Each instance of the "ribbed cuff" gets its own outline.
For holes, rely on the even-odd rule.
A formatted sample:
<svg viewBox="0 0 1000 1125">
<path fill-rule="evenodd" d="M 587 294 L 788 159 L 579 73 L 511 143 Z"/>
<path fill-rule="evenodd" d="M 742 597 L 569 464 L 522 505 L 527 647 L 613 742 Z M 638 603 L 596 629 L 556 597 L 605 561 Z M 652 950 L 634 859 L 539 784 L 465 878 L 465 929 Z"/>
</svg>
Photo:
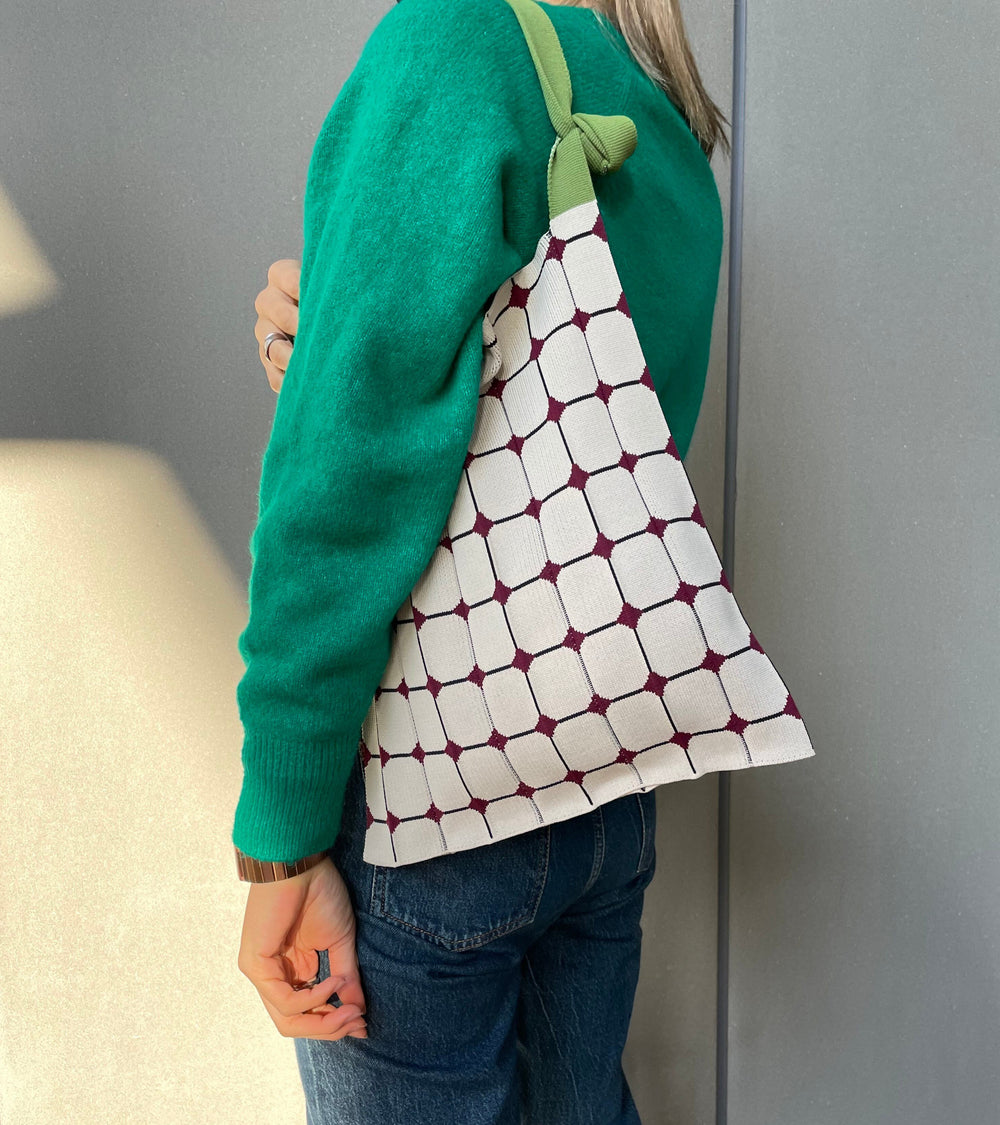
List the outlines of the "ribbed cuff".
<svg viewBox="0 0 1000 1125">
<path fill-rule="evenodd" d="M 326 742 L 308 743 L 289 741 L 266 734 L 245 732 L 242 754 L 244 779 L 234 816 L 232 842 L 240 850 L 257 859 L 291 863 L 303 857 L 332 847 L 339 832 L 347 783 L 358 753 L 360 735 Z"/>
</svg>

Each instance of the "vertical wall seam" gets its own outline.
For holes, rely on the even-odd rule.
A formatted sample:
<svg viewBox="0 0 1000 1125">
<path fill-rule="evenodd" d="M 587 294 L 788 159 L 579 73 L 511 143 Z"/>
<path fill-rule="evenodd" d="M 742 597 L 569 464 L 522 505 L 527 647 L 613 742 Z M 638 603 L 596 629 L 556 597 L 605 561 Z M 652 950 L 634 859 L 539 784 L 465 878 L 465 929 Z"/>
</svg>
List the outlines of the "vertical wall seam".
<svg viewBox="0 0 1000 1125">
<path fill-rule="evenodd" d="M 726 390 L 722 564 L 735 592 L 735 526 L 737 491 L 736 473 L 739 402 L 741 283 L 743 217 L 746 48 L 746 0 L 734 0 L 732 50 L 732 85 L 729 235 L 726 350 Z M 718 789 L 718 826 L 716 1058 L 716 1125 L 728 1125 L 728 1065 L 730 901 L 730 772 L 719 772 Z"/>
</svg>

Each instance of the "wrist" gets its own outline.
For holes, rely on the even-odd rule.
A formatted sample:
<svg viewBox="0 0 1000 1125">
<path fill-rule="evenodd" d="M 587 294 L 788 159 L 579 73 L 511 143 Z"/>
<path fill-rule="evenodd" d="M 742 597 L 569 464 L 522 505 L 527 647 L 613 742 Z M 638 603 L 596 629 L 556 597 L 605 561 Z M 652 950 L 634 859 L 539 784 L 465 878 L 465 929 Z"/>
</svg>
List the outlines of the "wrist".
<svg viewBox="0 0 1000 1125">
<path fill-rule="evenodd" d="M 239 880 L 252 883 L 269 883 L 292 878 L 314 867 L 327 856 L 325 851 L 315 853 L 297 860 L 293 863 L 260 860 L 250 856 L 234 846 Z"/>
</svg>

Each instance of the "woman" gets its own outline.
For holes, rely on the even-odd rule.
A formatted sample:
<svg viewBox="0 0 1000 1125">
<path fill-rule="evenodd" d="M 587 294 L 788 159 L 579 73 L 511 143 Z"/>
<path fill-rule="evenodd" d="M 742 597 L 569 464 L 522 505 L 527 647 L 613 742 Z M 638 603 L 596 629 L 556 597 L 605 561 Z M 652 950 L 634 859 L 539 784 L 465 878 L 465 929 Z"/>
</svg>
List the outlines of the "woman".
<svg viewBox="0 0 1000 1125">
<path fill-rule="evenodd" d="M 639 1121 L 621 1065 L 639 967 L 643 894 L 655 869 L 655 792 L 609 801 L 588 813 L 470 849 L 390 869 L 363 861 L 367 808 L 357 748 L 359 730 L 386 665 L 392 620 L 435 549 L 456 493 L 477 409 L 484 311 L 498 286 L 531 258 L 548 219 L 545 169 L 554 134 L 521 26 L 507 0 L 402 0 L 376 27 L 320 131 L 307 174 L 303 261 L 276 261 L 255 304 L 261 361 L 279 398 L 262 472 L 248 623 L 239 644 L 248 668 L 238 687 L 245 773 L 232 838 L 250 888 L 239 959 L 281 1033 L 294 1039 L 311 1122 L 527 1122 L 550 1125 Z M 721 205 L 708 159 L 723 135 L 721 114 L 702 89 L 674 0 L 593 0 L 590 7 L 542 2 L 559 37 L 572 80 L 574 110 L 630 116 L 637 128 L 637 148 L 617 174 L 594 179 L 602 216 L 651 375 L 681 457 L 690 444 L 704 385 L 722 245 Z"/>
</svg>

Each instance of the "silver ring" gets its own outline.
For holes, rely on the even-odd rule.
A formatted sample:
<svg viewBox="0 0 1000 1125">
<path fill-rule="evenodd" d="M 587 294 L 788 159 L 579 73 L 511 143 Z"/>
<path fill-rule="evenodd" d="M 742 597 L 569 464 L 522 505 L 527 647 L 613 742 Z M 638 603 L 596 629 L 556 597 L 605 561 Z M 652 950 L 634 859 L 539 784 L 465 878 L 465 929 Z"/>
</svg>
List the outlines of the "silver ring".
<svg viewBox="0 0 1000 1125">
<path fill-rule="evenodd" d="M 264 342 L 264 354 L 266 359 L 270 362 L 269 349 L 274 340 L 279 339 L 284 340 L 291 343 L 292 341 L 288 335 L 279 331 L 267 333 Z"/>
</svg>

